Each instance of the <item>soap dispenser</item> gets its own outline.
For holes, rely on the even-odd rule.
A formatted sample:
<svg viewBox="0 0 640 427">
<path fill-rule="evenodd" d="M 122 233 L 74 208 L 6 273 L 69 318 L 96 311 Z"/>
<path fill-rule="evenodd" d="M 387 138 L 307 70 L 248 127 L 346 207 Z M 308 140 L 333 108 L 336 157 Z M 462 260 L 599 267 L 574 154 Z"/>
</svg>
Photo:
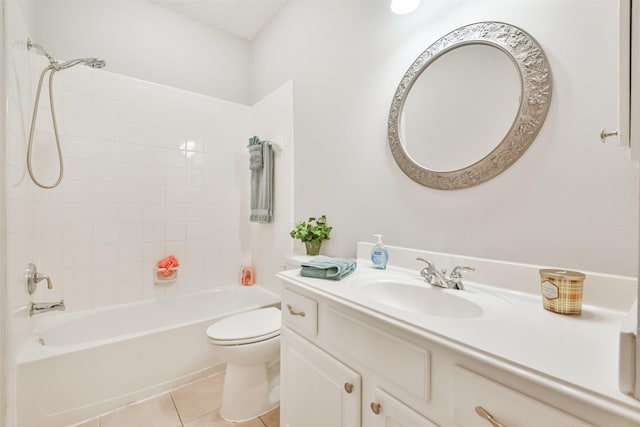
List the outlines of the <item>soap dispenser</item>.
<svg viewBox="0 0 640 427">
<path fill-rule="evenodd" d="M 381 269 L 385 269 L 388 261 L 388 252 L 382 241 L 383 234 L 374 234 L 373 236 L 378 238 L 377 242 L 374 246 L 371 252 L 371 259 L 374 268 Z"/>
</svg>

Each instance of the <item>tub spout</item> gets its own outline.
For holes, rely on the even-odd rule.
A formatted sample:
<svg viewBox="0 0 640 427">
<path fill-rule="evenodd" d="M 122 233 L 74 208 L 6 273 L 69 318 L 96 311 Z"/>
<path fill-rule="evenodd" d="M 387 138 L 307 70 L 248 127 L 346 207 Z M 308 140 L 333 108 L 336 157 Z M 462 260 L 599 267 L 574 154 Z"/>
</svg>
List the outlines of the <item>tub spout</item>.
<svg viewBox="0 0 640 427">
<path fill-rule="evenodd" d="M 29 316 L 34 316 L 32 315 L 37 314 L 55 310 L 62 311 L 66 309 L 64 302 L 64 300 L 57 302 L 33 303 L 32 301 L 29 305 Z"/>
</svg>

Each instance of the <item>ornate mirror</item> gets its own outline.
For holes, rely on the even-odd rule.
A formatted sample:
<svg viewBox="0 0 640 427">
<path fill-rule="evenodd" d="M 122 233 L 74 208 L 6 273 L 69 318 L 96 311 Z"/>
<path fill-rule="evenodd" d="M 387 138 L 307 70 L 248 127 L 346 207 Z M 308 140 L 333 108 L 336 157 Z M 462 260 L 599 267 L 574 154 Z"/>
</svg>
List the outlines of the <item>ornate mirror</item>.
<svg viewBox="0 0 640 427">
<path fill-rule="evenodd" d="M 388 121 L 388 134 L 391 151 L 400 168 L 413 180 L 428 187 L 439 189 L 453 189 L 469 187 L 491 179 L 509 167 L 523 154 L 538 134 L 548 111 L 551 92 L 551 77 L 547 61 L 542 50 L 530 36 L 519 28 L 499 22 L 481 22 L 459 28 L 439 39 L 419 56 L 404 75 L 394 95 Z"/>
</svg>

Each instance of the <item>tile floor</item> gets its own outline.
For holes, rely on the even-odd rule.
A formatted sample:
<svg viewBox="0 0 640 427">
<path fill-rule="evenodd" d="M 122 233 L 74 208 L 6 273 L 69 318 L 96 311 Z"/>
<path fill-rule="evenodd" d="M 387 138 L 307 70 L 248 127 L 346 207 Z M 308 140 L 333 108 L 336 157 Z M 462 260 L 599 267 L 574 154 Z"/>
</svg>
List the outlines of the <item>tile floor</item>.
<svg viewBox="0 0 640 427">
<path fill-rule="evenodd" d="M 76 427 L 236 427 L 279 427 L 280 421 L 279 407 L 265 415 L 250 421 L 242 423 L 228 423 L 220 417 L 219 410 L 222 394 L 223 374 L 217 374 L 150 399 L 130 405 L 78 425 Z"/>
</svg>

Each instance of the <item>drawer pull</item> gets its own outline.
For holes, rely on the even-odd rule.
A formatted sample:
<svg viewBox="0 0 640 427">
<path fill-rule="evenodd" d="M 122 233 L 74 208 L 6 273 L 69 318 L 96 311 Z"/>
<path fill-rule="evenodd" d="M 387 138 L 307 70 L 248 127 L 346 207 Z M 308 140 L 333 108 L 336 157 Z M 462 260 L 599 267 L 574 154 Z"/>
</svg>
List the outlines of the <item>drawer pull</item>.
<svg viewBox="0 0 640 427">
<path fill-rule="evenodd" d="M 485 419 L 491 423 L 492 427 L 506 427 L 495 419 L 489 412 L 482 407 L 478 405 L 475 409 L 476 413 L 481 417 Z"/>
<path fill-rule="evenodd" d="M 344 384 L 344 388 L 347 393 L 352 393 L 353 389 L 353 384 L 347 382 Z"/>
<path fill-rule="evenodd" d="M 305 317 L 306 315 L 304 311 L 295 311 L 291 305 L 289 304 L 287 304 L 287 306 L 288 310 L 291 315 Z"/>
<path fill-rule="evenodd" d="M 377 415 L 380 414 L 381 405 L 377 403 L 373 402 L 372 402 L 370 406 L 373 413 Z"/>
</svg>

